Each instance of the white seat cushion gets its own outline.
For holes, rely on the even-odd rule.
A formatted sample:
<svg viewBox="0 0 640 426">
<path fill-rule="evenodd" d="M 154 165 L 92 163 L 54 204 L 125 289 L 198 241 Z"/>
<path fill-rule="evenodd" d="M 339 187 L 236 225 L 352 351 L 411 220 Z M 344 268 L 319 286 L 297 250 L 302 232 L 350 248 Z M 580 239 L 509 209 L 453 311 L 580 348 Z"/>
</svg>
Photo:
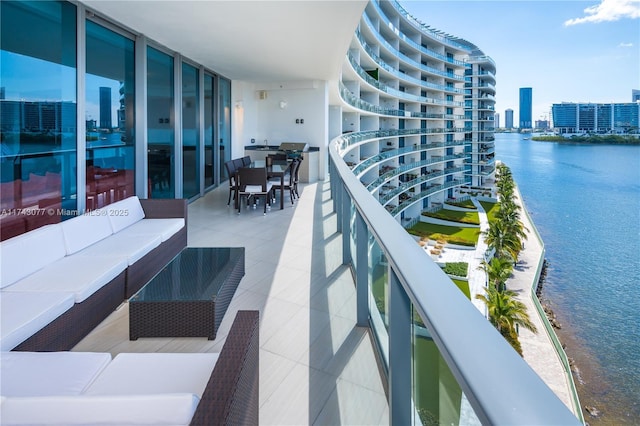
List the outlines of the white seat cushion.
<svg viewBox="0 0 640 426">
<path fill-rule="evenodd" d="M 139 221 L 123 230 L 127 235 L 159 235 L 162 242 L 166 241 L 179 231 L 184 228 L 185 224 L 184 218 L 168 218 L 164 219 L 144 219 Z"/>
<path fill-rule="evenodd" d="M 112 229 L 113 233 L 117 233 L 143 219 L 144 219 L 145 215 L 144 211 L 137 196 L 133 196 L 106 206 L 103 208 L 108 211 L 108 216 Z"/>
<path fill-rule="evenodd" d="M 127 258 L 128 265 L 132 265 L 161 244 L 161 237 L 158 235 L 131 235 L 123 230 L 84 249 L 76 254 L 77 256 L 86 257 L 114 256 Z"/>
<path fill-rule="evenodd" d="M 7 397 L 79 395 L 92 383 L 97 376 L 111 361 L 111 354 L 107 353 L 73 352 L 1 352 L 0 357 L 0 394 Z"/>
<path fill-rule="evenodd" d="M 201 397 L 215 365 L 219 354 L 215 353 L 121 353 L 115 357 L 107 367 L 87 390 L 85 395 L 120 395 L 125 393 L 135 395 L 175 393 L 192 393 Z"/>
<path fill-rule="evenodd" d="M 8 351 L 16 347 L 68 310 L 74 305 L 74 294 L 58 292 L 36 293 L 26 293 L 3 291 L 0 294 L 0 350 Z"/>
<path fill-rule="evenodd" d="M 0 245 L 0 289 L 8 286 L 55 261 L 64 257 L 66 253 L 65 242 L 60 224 L 56 224 L 42 227 L 4 241 Z"/>
<path fill-rule="evenodd" d="M 57 425 L 61 426 L 80 425 L 98 425 L 102 426 L 119 425 L 189 425 L 200 400 L 193 394 L 166 394 L 158 395 L 75 396 L 21 397 L 7 397 L 2 402 L 2 409 L 0 413 L 0 422 L 3 426 L 14 425 Z"/>
<path fill-rule="evenodd" d="M 126 256 L 86 256 L 72 255 L 64 258 L 25 278 L 4 290 L 6 292 L 33 292 L 37 293 L 58 292 L 73 293 L 76 303 L 82 302 L 116 277 L 127 268 L 128 262 Z"/>
<path fill-rule="evenodd" d="M 103 209 L 97 209 L 85 214 L 65 221 L 61 223 L 64 235 L 67 255 L 73 254 L 111 235 L 112 230 L 107 211 Z"/>
</svg>

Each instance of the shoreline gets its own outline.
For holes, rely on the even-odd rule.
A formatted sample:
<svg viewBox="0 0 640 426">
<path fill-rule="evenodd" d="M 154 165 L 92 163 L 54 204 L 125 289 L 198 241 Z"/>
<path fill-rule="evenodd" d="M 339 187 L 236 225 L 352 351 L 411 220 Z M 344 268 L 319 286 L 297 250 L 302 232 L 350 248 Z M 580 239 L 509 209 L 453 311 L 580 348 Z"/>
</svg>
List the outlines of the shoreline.
<svg viewBox="0 0 640 426">
<path fill-rule="evenodd" d="M 516 183 L 515 191 L 517 204 L 521 206 L 523 214 L 521 220 L 528 231 L 529 238 L 525 242 L 519 260 L 514 269 L 512 276 L 507 282 L 508 288 L 515 291 L 518 295 L 518 299 L 526 305 L 531 319 L 538 330 L 537 335 L 526 329 L 520 329 L 519 337 L 523 352 L 523 358 L 568 408 L 584 423 L 584 416 L 574 381 L 571 364 L 557 335 L 537 295 L 538 286 L 543 273 L 545 258 L 544 243 L 535 226 L 526 207 Z"/>
</svg>

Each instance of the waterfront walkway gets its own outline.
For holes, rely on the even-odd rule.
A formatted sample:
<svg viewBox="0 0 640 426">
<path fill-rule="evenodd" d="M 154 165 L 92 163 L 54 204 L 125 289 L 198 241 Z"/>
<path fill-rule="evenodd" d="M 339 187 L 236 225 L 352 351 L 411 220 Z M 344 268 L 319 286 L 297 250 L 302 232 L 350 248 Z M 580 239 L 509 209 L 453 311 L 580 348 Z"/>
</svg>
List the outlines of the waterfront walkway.
<svg viewBox="0 0 640 426">
<path fill-rule="evenodd" d="M 560 358 L 543 322 L 543 319 L 536 308 L 534 302 L 535 295 L 532 291 L 533 286 L 537 283 L 538 272 L 544 259 L 544 250 L 543 243 L 538 239 L 534 226 L 525 212 L 520 193 L 516 188 L 516 203 L 522 206 L 521 220 L 528 231 L 528 237 L 512 275 L 507 282 L 507 288 L 516 292 L 518 300 L 525 304 L 531 320 L 538 330 L 537 334 L 525 329 L 519 329 L 519 338 L 525 360 L 534 371 L 538 374 L 549 387 L 575 415 L 581 408 L 574 405 L 570 383 Z M 449 248 L 445 248 L 439 256 L 431 256 L 435 262 L 468 262 L 468 279 L 472 303 L 486 316 L 486 307 L 483 302 L 476 298 L 476 294 L 484 294 L 484 288 L 486 284 L 486 274 L 480 266 L 487 248 L 481 235 L 475 250 L 461 250 Z M 479 202 L 474 199 L 479 215 L 481 231 L 486 231 L 488 227 L 487 215 Z M 430 247 L 425 247 L 425 251 L 429 253 Z"/>
<path fill-rule="evenodd" d="M 524 243 L 524 248 L 520 253 L 519 260 L 513 272 L 512 276 L 507 282 L 507 288 L 518 293 L 518 299 L 526 305 L 530 318 L 538 330 L 536 334 L 528 330 L 520 328 L 519 338 L 523 352 L 524 359 L 563 402 L 575 415 L 582 409 L 575 406 L 571 388 L 571 384 L 560 358 L 555 348 L 552 340 L 534 303 L 535 294 L 532 290 L 538 278 L 538 272 L 544 259 L 544 248 L 535 231 L 535 225 L 530 221 L 519 190 L 515 187 L 516 203 L 522 206 L 521 221 L 528 230 L 528 238 Z"/>
</svg>

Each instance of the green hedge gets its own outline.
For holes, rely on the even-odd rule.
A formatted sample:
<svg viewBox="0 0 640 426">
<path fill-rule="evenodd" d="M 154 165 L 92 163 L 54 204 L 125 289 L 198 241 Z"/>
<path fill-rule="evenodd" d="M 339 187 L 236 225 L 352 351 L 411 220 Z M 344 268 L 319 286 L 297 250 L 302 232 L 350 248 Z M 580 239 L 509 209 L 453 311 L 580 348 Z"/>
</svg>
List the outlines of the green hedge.
<svg viewBox="0 0 640 426">
<path fill-rule="evenodd" d="M 468 262 L 449 262 L 444 265 L 443 270 L 446 274 L 455 276 L 460 277 L 466 277 L 468 272 Z"/>
<path fill-rule="evenodd" d="M 435 212 L 423 212 L 421 215 L 434 218 L 444 220 L 468 224 L 480 225 L 479 214 L 476 212 L 469 212 L 453 210 L 446 209 L 442 209 Z"/>
</svg>

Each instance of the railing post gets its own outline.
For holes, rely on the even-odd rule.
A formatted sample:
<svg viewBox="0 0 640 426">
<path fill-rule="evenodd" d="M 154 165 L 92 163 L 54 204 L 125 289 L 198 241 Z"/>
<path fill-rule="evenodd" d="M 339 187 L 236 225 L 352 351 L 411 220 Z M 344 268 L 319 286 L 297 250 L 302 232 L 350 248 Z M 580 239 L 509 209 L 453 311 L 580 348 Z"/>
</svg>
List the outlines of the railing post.
<svg viewBox="0 0 640 426">
<path fill-rule="evenodd" d="M 337 215 L 336 227 L 337 225 L 337 232 L 342 233 L 342 223 L 341 219 L 342 209 L 342 200 L 344 191 L 342 182 L 339 177 L 337 177 L 338 181 L 335 185 L 334 202 L 334 210 Z"/>
<path fill-rule="evenodd" d="M 369 237 L 366 224 L 359 211 L 356 210 L 356 295 L 357 320 L 357 325 L 363 327 L 369 327 L 369 258 L 368 253 Z"/>
<path fill-rule="evenodd" d="M 389 313 L 388 317 L 389 329 L 389 423 L 393 425 L 411 425 L 412 389 L 412 355 L 411 332 L 411 303 L 393 269 L 390 265 L 388 269 L 389 285 Z"/>
<path fill-rule="evenodd" d="M 350 246 L 351 235 L 350 222 L 351 200 L 345 186 L 341 183 L 339 192 L 341 193 L 341 201 L 340 216 L 338 219 L 342 233 L 342 252 L 343 264 L 348 264 L 352 261 Z"/>
</svg>

